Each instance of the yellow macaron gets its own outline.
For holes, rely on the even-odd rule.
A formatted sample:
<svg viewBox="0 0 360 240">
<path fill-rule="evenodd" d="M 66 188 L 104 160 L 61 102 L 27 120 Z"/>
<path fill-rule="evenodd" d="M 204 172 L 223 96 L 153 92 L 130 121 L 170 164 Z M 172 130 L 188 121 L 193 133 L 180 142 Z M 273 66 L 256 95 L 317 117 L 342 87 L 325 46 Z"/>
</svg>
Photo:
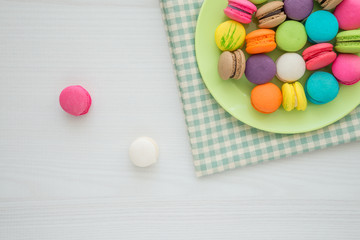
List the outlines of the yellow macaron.
<svg viewBox="0 0 360 240">
<path fill-rule="evenodd" d="M 303 86 L 299 82 L 295 82 L 293 83 L 287 83 L 283 84 L 282 88 L 283 100 L 282 104 L 285 111 L 291 111 L 296 108 L 296 110 L 303 111 L 305 111 L 307 107 L 307 99 L 304 90 Z"/>
<path fill-rule="evenodd" d="M 215 32 L 215 40 L 216 44 L 220 50 L 225 51 L 235 51 L 236 49 L 241 48 L 244 44 L 246 33 L 245 29 L 242 24 L 232 20 L 231 20 L 224 22 L 218 26 Z"/>
</svg>

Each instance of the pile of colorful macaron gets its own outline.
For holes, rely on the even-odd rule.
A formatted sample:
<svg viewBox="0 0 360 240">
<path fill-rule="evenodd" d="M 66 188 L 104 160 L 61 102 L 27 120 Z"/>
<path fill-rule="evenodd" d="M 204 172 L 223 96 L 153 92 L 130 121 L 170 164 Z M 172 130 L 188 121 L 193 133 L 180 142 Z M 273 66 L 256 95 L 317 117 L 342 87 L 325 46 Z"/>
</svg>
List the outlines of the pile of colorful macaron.
<svg viewBox="0 0 360 240">
<path fill-rule="evenodd" d="M 314 11 L 314 0 L 295 0 L 273 1 L 264 3 L 268 0 L 228 0 L 228 5 L 223 12 L 231 19 L 220 24 L 217 28 L 215 34 L 215 43 L 222 52 L 219 59 L 218 66 L 219 75 L 223 80 L 234 79 L 240 79 L 244 73 L 249 82 L 256 84 L 251 93 L 251 104 L 258 111 L 266 114 L 275 112 L 282 105 L 286 111 L 298 110 L 306 111 L 308 101 L 318 105 L 328 103 L 336 98 L 340 89 L 339 84 L 352 85 L 360 81 L 360 57 L 355 54 L 360 53 L 360 0 L 316 0 L 323 10 Z M 251 23 L 254 14 L 257 19 L 258 29 L 247 34 L 243 25 Z M 275 62 L 266 54 L 271 52 L 277 48 L 284 52 Z M 307 80 L 304 87 L 299 81 L 304 75 L 306 71 L 314 71 Z M 283 83 L 282 88 L 270 82 L 275 77 Z M 332 73 L 320 70 L 331 64 Z M 247 60 L 242 49 L 246 42 L 245 50 L 249 55 Z M 303 50 L 308 41 L 313 45 Z M 335 47 L 329 42 L 336 38 Z M 258 10 L 255 4 L 263 4 Z M 339 32 L 339 28 L 345 31 Z"/>
</svg>

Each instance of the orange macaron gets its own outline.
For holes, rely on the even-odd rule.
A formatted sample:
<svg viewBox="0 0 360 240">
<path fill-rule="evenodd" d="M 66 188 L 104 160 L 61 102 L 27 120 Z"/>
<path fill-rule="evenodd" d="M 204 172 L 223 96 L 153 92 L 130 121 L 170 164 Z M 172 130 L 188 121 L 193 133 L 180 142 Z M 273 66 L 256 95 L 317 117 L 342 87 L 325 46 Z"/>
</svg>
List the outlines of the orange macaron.
<svg viewBox="0 0 360 240">
<path fill-rule="evenodd" d="M 281 105 L 282 103 L 282 94 L 280 88 L 278 87 L 274 84 L 269 82 L 265 84 L 259 85 L 254 88 L 251 93 L 251 103 L 254 108 L 259 112 L 267 114 L 275 112 Z"/>
<path fill-rule="evenodd" d="M 277 46 L 275 40 L 275 31 L 274 31 L 270 29 L 259 29 L 254 31 L 253 31 L 247 35 L 245 39 L 247 44 L 246 48 L 246 52 L 250 54 L 254 54 L 265 53 L 273 51 L 276 47 Z"/>
</svg>

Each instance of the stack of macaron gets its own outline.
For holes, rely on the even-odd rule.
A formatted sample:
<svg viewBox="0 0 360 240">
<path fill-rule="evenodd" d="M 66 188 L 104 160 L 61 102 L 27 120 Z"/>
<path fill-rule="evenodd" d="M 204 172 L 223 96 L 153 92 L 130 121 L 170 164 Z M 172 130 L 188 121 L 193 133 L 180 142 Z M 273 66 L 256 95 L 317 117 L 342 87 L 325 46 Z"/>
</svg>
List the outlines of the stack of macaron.
<svg viewBox="0 0 360 240">
<path fill-rule="evenodd" d="M 285 0 L 281 1 L 253 0 L 228 0 L 228 4 L 224 11 L 225 15 L 231 19 L 220 24 L 215 31 L 215 43 L 222 52 L 219 59 L 218 66 L 219 75 L 223 80 L 238 79 L 245 75 L 248 81 L 256 85 L 251 92 L 251 104 L 258 111 L 262 113 L 273 113 L 282 105 L 285 111 L 297 110 L 306 111 L 308 101 L 318 105 L 328 103 L 336 98 L 340 90 L 340 84 L 347 85 L 353 85 L 360 81 L 360 10 L 360 0 Z M 243 24 L 250 24 L 254 15 L 259 29 L 247 33 Z M 266 54 L 276 49 L 284 52 L 275 61 Z M 306 71 L 314 71 L 306 81 L 304 87 L 298 80 L 302 79 Z M 271 81 L 276 77 L 282 84 L 281 89 Z M 332 64 L 332 74 L 321 69 Z M 315 5 L 323 9 L 314 12 Z M 304 49 L 307 42 L 312 45 Z M 246 43 L 245 50 L 247 54 L 242 50 Z M 332 44 L 336 39 L 336 45 Z"/>
</svg>

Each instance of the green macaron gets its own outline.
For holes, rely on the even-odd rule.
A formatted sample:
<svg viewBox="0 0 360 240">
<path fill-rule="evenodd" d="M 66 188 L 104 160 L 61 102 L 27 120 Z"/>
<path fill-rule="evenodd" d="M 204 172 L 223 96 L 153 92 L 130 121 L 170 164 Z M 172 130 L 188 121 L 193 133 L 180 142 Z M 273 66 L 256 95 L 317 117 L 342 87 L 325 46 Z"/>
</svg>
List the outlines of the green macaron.
<svg viewBox="0 0 360 240">
<path fill-rule="evenodd" d="M 303 48 L 307 42 L 307 34 L 304 25 L 299 22 L 291 20 L 290 21 L 286 21 L 279 26 L 276 32 L 276 42 L 279 48 L 287 52 L 296 52 Z"/>
<path fill-rule="evenodd" d="M 359 29 L 357 30 L 352 30 L 340 32 L 336 37 L 336 41 L 335 50 L 342 53 L 360 53 L 360 31 Z"/>
<path fill-rule="evenodd" d="M 251 0 L 249 1 L 255 4 L 261 4 L 267 1 L 268 0 Z"/>
</svg>

